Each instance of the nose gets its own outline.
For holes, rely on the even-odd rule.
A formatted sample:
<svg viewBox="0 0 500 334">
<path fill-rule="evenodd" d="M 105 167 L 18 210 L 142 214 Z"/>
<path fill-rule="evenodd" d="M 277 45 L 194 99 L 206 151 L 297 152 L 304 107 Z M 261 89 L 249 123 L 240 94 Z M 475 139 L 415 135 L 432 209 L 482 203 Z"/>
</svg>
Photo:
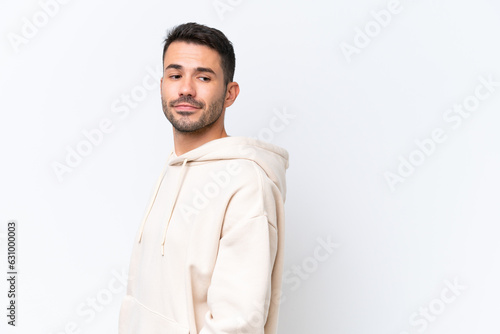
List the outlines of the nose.
<svg viewBox="0 0 500 334">
<path fill-rule="evenodd" d="M 179 89 L 179 96 L 190 96 L 194 97 L 196 95 L 196 91 L 193 83 L 191 78 L 185 77 L 184 77 L 181 82 Z"/>
</svg>

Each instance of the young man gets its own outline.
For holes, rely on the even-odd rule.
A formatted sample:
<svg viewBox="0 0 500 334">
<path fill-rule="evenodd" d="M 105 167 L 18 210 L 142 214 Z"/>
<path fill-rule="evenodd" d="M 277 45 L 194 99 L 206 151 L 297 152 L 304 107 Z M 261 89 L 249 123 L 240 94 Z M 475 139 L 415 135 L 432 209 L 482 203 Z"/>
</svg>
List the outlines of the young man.
<svg viewBox="0 0 500 334">
<path fill-rule="evenodd" d="M 133 247 L 127 291 L 121 307 L 119 325 L 119 334 L 161 334 L 276 333 L 280 300 L 284 250 L 284 232 L 285 172 L 288 167 L 288 154 L 286 150 L 275 145 L 250 138 L 228 136 L 224 128 L 224 116 L 226 108 L 232 105 L 239 93 L 239 85 L 233 81 L 235 58 L 231 42 L 218 30 L 194 23 L 176 26 L 166 37 L 163 53 L 164 74 L 161 80 L 161 95 L 164 114 L 173 126 L 174 148 L 158 181 Z"/>
</svg>

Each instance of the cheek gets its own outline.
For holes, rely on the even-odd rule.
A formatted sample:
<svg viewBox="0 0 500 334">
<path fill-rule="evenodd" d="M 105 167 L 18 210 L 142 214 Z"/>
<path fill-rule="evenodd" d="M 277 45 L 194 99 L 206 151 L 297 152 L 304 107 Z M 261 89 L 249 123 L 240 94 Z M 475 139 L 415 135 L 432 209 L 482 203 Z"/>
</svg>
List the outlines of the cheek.
<svg viewBox="0 0 500 334">
<path fill-rule="evenodd" d="M 163 84 L 161 88 L 161 96 L 165 99 L 172 99 L 175 95 L 174 96 L 174 91 L 172 85 L 167 85 Z"/>
<path fill-rule="evenodd" d="M 201 89 L 198 93 L 198 98 L 203 100 L 206 101 L 214 102 L 220 100 L 222 96 L 225 96 L 225 90 L 217 89 L 218 90 L 210 89 Z"/>
</svg>

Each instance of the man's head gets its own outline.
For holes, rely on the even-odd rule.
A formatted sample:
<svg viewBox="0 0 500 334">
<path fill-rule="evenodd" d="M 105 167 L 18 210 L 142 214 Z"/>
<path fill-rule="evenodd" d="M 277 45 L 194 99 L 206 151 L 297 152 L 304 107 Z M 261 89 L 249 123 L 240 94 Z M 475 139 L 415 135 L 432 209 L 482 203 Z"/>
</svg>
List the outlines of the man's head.
<svg viewBox="0 0 500 334">
<path fill-rule="evenodd" d="M 163 59 L 163 77 L 161 81 L 161 90 L 163 111 L 175 129 L 181 132 L 198 132 L 212 128 L 223 128 L 223 119 L 222 115 L 227 107 L 233 103 L 239 92 L 239 86 L 233 79 L 235 64 L 235 57 L 231 42 L 218 30 L 194 23 L 187 23 L 178 26 L 171 30 L 165 40 Z"/>
<path fill-rule="evenodd" d="M 164 64 L 166 52 L 171 43 L 177 41 L 200 45 L 204 45 L 216 51 L 220 57 L 221 67 L 224 73 L 224 82 L 227 87 L 228 83 L 233 81 L 235 69 L 235 56 L 232 44 L 222 32 L 214 28 L 207 27 L 207 26 L 195 23 L 187 23 L 176 26 L 170 31 L 167 37 L 164 41 L 163 56 L 163 62 Z"/>
</svg>

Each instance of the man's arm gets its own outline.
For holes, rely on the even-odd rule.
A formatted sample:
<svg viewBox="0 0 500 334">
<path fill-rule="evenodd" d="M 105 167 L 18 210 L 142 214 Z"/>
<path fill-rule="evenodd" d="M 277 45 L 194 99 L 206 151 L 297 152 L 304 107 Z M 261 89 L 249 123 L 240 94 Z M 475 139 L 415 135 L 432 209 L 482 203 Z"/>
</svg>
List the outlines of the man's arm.
<svg viewBox="0 0 500 334">
<path fill-rule="evenodd" d="M 272 192 L 261 179 L 261 174 L 257 173 L 256 180 L 238 191 L 231 200 L 227 208 L 216 262 L 208 292 L 207 299 L 209 310 L 206 314 L 204 324 L 199 334 L 246 333 L 264 333 L 264 326 L 267 319 L 271 297 L 271 276 L 275 261 L 278 243 L 278 232 L 276 228 L 276 222 L 270 221 L 277 215 L 266 212 L 274 209 L 268 203 L 273 201 L 267 201 Z"/>
</svg>

